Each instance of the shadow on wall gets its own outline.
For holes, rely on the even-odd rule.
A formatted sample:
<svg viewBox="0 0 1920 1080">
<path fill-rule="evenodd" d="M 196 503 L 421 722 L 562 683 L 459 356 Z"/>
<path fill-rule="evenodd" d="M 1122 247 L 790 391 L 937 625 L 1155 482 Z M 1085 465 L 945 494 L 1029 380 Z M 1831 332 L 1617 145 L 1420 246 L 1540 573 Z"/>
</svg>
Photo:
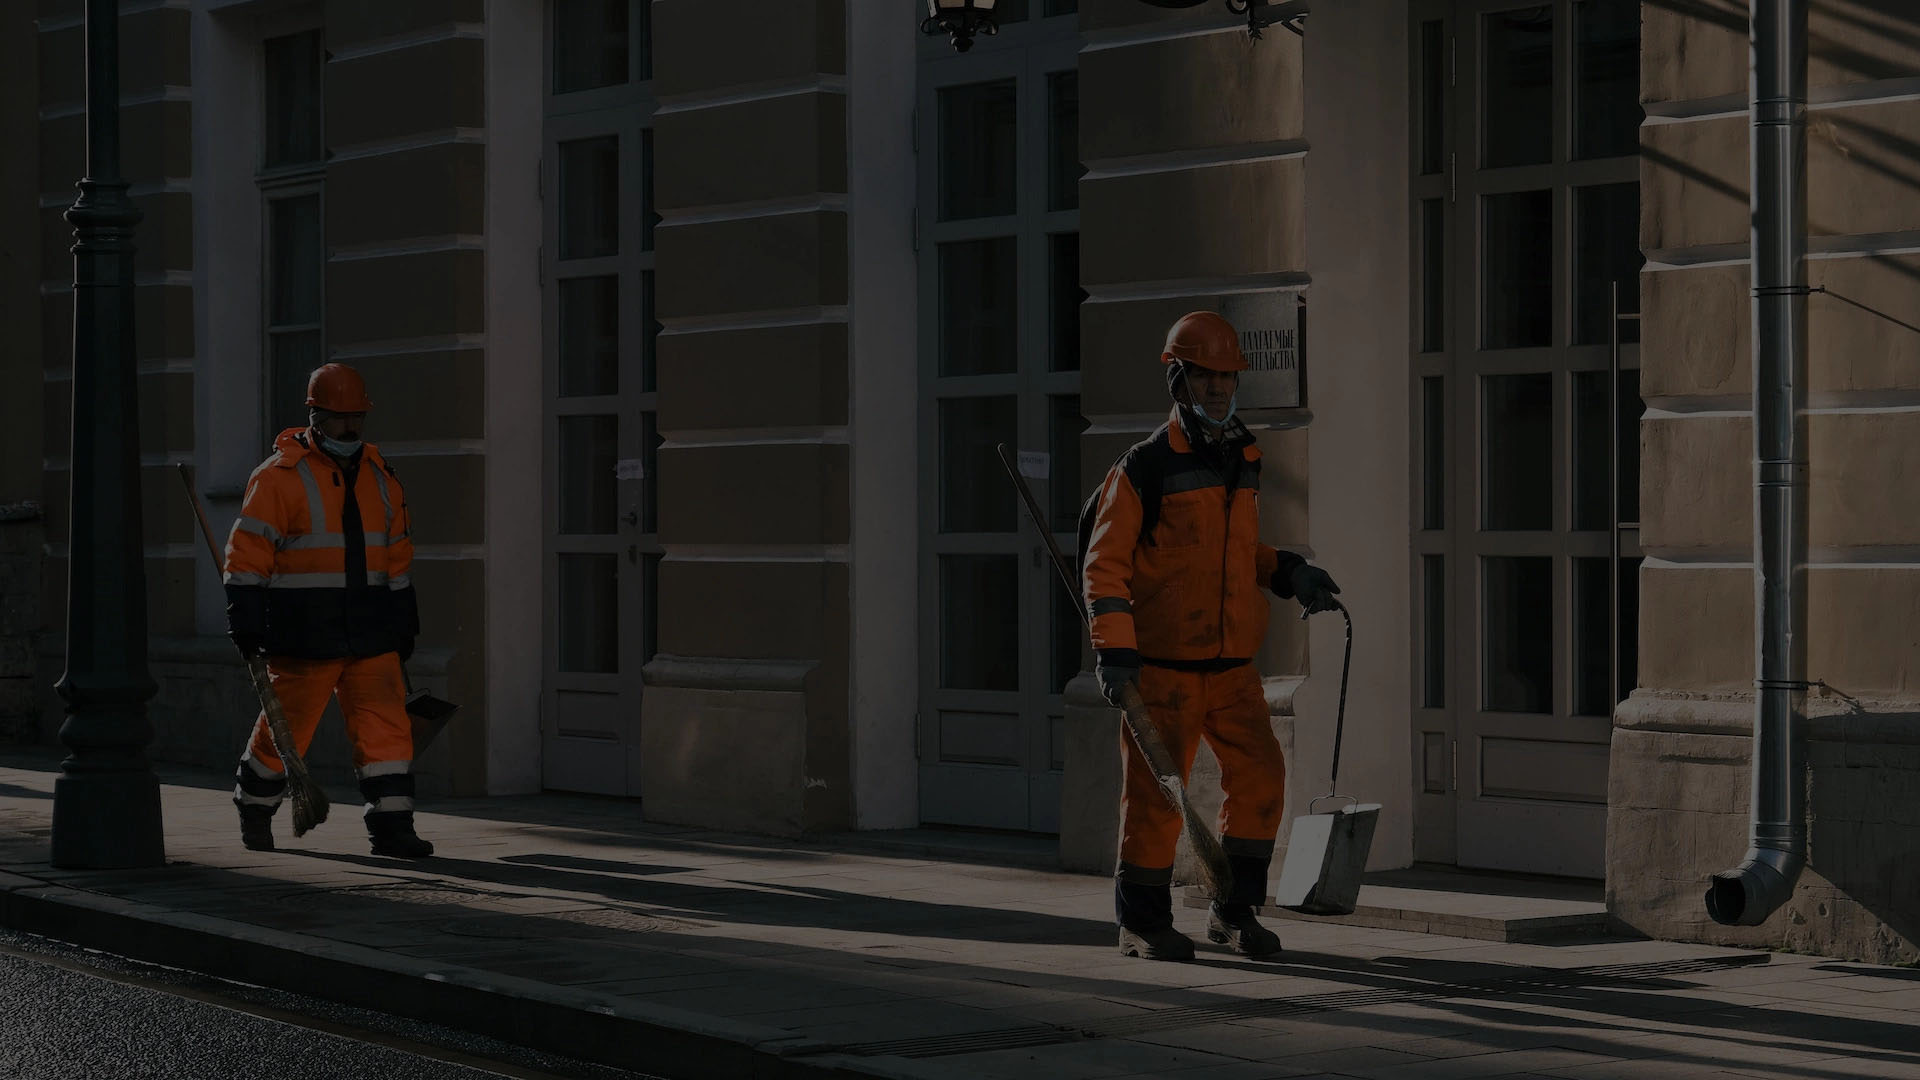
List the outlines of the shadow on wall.
<svg viewBox="0 0 1920 1080">
<path fill-rule="evenodd" d="M 36 688 L 36 645 L 40 624 L 39 605 L 44 527 L 40 508 L 32 502 L 0 506 L 0 743 L 31 744 L 38 741 L 39 698 Z"/>
<path fill-rule="evenodd" d="M 1881 962 L 1913 962 L 1920 958 L 1920 713 L 1869 712 L 1857 707 L 1842 718 L 1843 739 L 1809 741 L 1808 864 L 1811 873 L 1831 884 L 1832 896 L 1823 888 L 1808 898 L 1788 931 L 1786 944 L 1799 948 L 1804 932 L 1828 922 L 1825 937 L 1857 943 L 1864 957 Z"/>
</svg>

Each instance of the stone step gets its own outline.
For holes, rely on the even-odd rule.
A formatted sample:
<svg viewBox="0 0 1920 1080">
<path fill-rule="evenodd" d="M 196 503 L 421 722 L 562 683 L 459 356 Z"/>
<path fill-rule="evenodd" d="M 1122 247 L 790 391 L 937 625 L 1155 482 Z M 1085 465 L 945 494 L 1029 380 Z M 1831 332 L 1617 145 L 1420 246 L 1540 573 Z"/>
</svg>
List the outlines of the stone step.
<svg viewBox="0 0 1920 1080">
<path fill-rule="evenodd" d="M 1359 893 L 1354 913 L 1342 916 L 1309 915 L 1274 906 L 1271 893 L 1259 913 L 1273 918 L 1320 922 L 1511 943 L 1538 943 L 1605 936 L 1619 931 L 1608 916 L 1601 883 L 1529 879 L 1432 870 L 1403 870 L 1369 874 Z M 1198 886 L 1186 888 L 1182 902 L 1188 907 L 1206 907 L 1208 895 Z"/>
</svg>

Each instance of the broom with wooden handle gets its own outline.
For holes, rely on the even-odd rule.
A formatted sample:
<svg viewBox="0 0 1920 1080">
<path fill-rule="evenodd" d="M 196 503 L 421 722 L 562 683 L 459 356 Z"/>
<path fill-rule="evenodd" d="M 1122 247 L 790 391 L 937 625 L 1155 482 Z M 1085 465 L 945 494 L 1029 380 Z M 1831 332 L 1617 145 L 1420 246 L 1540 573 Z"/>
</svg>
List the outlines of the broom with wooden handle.
<svg viewBox="0 0 1920 1080">
<path fill-rule="evenodd" d="M 325 792 L 312 778 L 300 755 L 280 704 L 272 688 L 266 661 L 263 657 L 242 655 L 265 716 L 270 739 L 287 772 L 294 833 L 297 838 L 327 819 L 330 804 Z M 199 526 L 217 570 L 223 569 L 222 559 L 197 492 L 194 487 L 190 467 L 180 462 L 178 470 L 196 514 Z"/>
<path fill-rule="evenodd" d="M 1182 815 L 1184 831 L 1200 864 L 1205 883 L 1215 898 L 1223 899 L 1230 893 L 1232 876 L 1225 850 L 1190 802 L 1179 769 L 1154 724 L 1135 683 L 1130 680 L 1121 687 L 1121 709 L 1134 742 L 1142 752 L 1168 800 Z M 1067 561 L 1047 525 L 1044 513 L 1020 474 L 1006 444 L 998 444 L 998 454 L 1020 494 L 1028 514 L 1043 539 L 1062 582 L 1072 596 L 1074 606 L 1091 632 L 1090 617 Z"/>
</svg>

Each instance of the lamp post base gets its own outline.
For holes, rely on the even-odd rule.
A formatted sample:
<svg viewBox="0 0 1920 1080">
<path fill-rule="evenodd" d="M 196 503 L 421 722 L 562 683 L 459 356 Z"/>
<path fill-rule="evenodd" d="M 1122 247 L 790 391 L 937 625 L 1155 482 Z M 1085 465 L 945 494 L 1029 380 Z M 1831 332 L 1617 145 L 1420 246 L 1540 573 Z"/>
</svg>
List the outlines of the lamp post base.
<svg viewBox="0 0 1920 1080">
<path fill-rule="evenodd" d="M 165 861 L 158 779 L 151 771 L 66 774 L 55 780 L 51 860 L 54 867 L 77 869 L 120 869 L 163 866 Z"/>
</svg>

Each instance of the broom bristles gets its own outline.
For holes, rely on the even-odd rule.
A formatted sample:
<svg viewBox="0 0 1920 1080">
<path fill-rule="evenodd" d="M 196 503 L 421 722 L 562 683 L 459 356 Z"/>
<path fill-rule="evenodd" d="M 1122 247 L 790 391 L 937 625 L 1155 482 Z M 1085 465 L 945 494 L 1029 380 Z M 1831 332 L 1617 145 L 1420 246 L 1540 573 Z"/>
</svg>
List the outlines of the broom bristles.
<svg viewBox="0 0 1920 1080">
<path fill-rule="evenodd" d="M 295 836 L 301 836 L 326 820 L 329 808 L 329 802 L 321 786 L 307 778 L 303 777 L 292 785 L 292 817 Z"/>
</svg>

